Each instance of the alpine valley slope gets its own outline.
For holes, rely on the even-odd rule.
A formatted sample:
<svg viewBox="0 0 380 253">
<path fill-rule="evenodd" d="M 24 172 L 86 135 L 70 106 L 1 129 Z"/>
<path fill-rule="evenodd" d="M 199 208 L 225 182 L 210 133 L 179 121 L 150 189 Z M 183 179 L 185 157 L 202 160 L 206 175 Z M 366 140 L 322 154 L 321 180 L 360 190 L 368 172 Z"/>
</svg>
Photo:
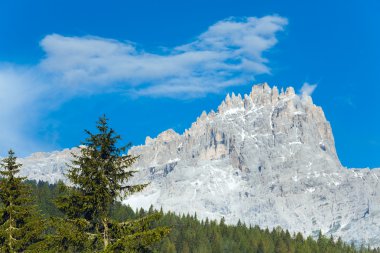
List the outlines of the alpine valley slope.
<svg viewBox="0 0 380 253">
<path fill-rule="evenodd" d="M 363 243 L 372 246 L 380 247 L 380 186 L 379 182 L 380 170 L 358 169 L 348 169 L 342 166 L 337 156 L 331 128 L 321 108 L 313 104 L 311 97 L 306 95 L 297 96 L 291 87 L 280 93 L 276 87 L 271 88 L 266 84 L 252 86 L 252 93 L 243 97 L 229 94 L 219 107 L 217 112 L 203 113 L 190 128 L 181 135 L 170 129 L 153 138 L 147 137 L 145 145 L 132 147 L 128 153 L 141 156 L 135 166 L 139 171 L 131 183 L 150 182 L 149 186 L 143 191 L 129 197 L 125 202 L 136 208 L 147 208 L 151 205 L 179 213 L 196 213 L 199 218 L 219 219 L 224 217 L 227 223 L 234 224 L 240 219 L 243 223 L 272 228 L 279 226 L 290 231 L 316 236 L 321 229 L 324 234 L 342 237 L 346 242 L 353 242 L 358 245 Z M 35 154 L 20 161 L 24 164 L 23 173 L 31 178 L 53 182 L 59 179 L 64 179 L 65 163 L 70 161 L 70 149 L 60 152 Z"/>
</svg>

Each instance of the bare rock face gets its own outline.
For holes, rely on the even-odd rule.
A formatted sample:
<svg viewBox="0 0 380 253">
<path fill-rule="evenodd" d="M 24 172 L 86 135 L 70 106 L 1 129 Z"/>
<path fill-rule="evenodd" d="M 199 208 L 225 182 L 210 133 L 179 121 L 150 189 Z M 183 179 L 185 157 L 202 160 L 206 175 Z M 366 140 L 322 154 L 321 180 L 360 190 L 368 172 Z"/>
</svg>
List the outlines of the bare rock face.
<svg viewBox="0 0 380 253">
<path fill-rule="evenodd" d="M 22 164 L 23 166 L 20 171 L 20 175 L 28 178 L 29 180 L 44 181 L 52 183 L 56 183 L 61 180 L 63 181 L 67 181 L 64 175 L 67 169 L 67 164 L 70 164 L 72 159 L 72 153 L 79 153 L 79 148 L 73 148 L 71 149 L 65 149 L 61 151 L 55 151 L 50 153 L 46 153 L 42 152 L 34 153 L 28 157 L 18 159 L 18 162 Z"/>
<path fill-rule="evenodd" d="M 336 153 L 332 129 L 321 108 L 313 104 L 311 97 L 296 95 L 293 87 L 280 92 L 276 87 L 271 88 L 266 84 L 253 86 L 251 94 L 243 96 L 228 95 L 218 108 L 217 112 L 203 113 L 182 136 L 169 129 L 154 139 L 148 139 L 145 145 L 133 147 L 129 153 L 142 155 L 135 166 L 140 170 L 135 182 L 151 182 L 150 186 L 143 192 L 130 197 L 126 202 L 135 207 L 143 207 L 147 208 L 151 205 L 180 213 L 197 213 L 198 217 L 219 219 L 224 216 L 226 221 L 233 224 L 240 220 L 248 224 L 271 228 L 280 226 L 291 231 L 317 236 L 320 228 L 325 233 L 343 237 L 347 242 L 364 243 L 380 247 L 380 190 L 378 170 L 348 170 L 341 165 Z"/>
<path fill-rule="evenodd" d="M 323 233 L 342 237 L 345 241 L 380 246 L 380 199 L 379 170 L 359 169 L 349 169 L 342 167 L 336 153 L 332 130 L 321 108 L 313 104 L 311 97 L 296 95 L 293 87 L 280 92 L 276 87 L 271 88 L 266 84 L 253 86 L 251 93 L 242 97 L 234 94 L 228 95 L 218 108 L 217 112 L 204 113 L 181 135 L 172 130 L 168 130 L 153 138 L 147 137 L 145 145 L 133 147 L 128 153 L 141 156 L 135 166 L 139 171 L 132 183 L 151 182 L 143 192 L 130 196 L 125 202 L 136 208 L 141 207 L 147 208 L 151 205 L 180 213 L 196 213 L 201 218 L 219 219 L 225 216 L 226 222 L 233 224 L 240 220 L 248 224 L 271 228 L 280 226 L 291 231 L 316 236 L 321 228 Z M 70 161 L 67 151 L 62 151 L 66 154 L 61 156 L 59 152 L 24 159 L 24 174 L 52 182 L 61 177 L 63 170 L 62 161 Z"/>
<path fill-rule="evenodd" d="M 280 173 L 288 170 L 293 171 L 295 167 L 304 166 L 304 170 L 314 170 L 316 166 L 323 165 L 321 169 L 336 171 L 342 169 L 337 157 L 332 133 L 330 125 L 326 120 L 322 109 L 314 105 L 310 97 L 300 97 L 294 94 L 294 88 L 289 88 L 284 92 L 279 93 L 276 87 L 272 89 L 266 84 L 254 86 L 250 95 L 243 98 L 239 95 L 228 95 L 219 107 L 217 112 L 203 113 L 190 128 L 180 135 L 171 130 L 164 131 L 155 139 L 147 138 L 145 145 L 132 148 L 130 154 L 141 154 L 137 167 L 141 168 L 148 168 L 166 164 L 170 161 L 182 161 L 178 163 L 196 165 L 201 161 L 228 160 L 229 164 L 243 172 L 257 174 L 265 170 L 272 173 Z"/>
</svg>

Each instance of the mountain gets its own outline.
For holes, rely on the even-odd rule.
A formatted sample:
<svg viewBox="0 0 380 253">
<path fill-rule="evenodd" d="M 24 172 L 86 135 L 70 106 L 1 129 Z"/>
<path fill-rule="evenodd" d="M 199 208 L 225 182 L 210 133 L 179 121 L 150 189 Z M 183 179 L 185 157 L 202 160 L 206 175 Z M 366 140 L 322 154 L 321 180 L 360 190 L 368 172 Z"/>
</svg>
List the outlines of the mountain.
<svg viewBox="0 0 380 253">
<path fill-rule="evenodd" d="M 142 192 L 128 198 L 125 202 L 135 208 L 140 207 L 147 208 L 151 205 L 180 213 L 197 213 L 198 218 L 225 219 L 227 223 L 235 223 L 239 220 L 245 223 L 270 228 L 280 226 L 291 231 L 316 236 L 321 228 L 323 233 L 342 237 L 344 241 L 380 247 L 380 186 L 379 182 L 380 170 L 358 169 L 348 169 L 342 166 L 337 156 L 331 127 L 321 108 L 313 104 L 311 97 L 306 95 L 297 95 L 291 87 L 282 92 L 264 84 L 253 86 L 251 93 L 243 96 L 228 95 L 218 108 L 217 112 L 204 113 L 181 135 L 172 130 L 168 130 L 153 138 L 147 137 L 144 145 L 132 147 L 128 153 L 141 156 L 135 166 L 139 171 L 132 183 L 150 182 L 149 186 Z M 24 165 L 23 173 L 31 178 L 52 181 L 62 178 L 66 162 L 70 161 L 70 149 L 49 154 L 39 153 L 22 160 Z"/>
<path fill-rule="evenodd" d="M 51 183 L 55 183 L 60 180 L 65 181 L 66 179 L 64 173 L 66 172 L 67 164 L 70 164 L 72 157 L 71 153 L 79 153 L 79 148 L 73 148 L 71 149 L 65 149 L 61 151 L 47 152 L 40 152 L 34 153 L 28 157 L 24 158 L 20 158 L 18 162 L 24 165 L 23 166 L 20 171 L 20 176 L 24 176 L 31 180 L 41 181 L 45 181 Z"/>
</svg>

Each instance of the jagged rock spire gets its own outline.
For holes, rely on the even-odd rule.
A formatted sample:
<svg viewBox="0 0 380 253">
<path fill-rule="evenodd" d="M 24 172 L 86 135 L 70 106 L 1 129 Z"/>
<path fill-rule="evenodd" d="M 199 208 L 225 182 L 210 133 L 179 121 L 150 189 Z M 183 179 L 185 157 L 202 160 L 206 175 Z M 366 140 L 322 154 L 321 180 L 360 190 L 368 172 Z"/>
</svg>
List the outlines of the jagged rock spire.
<svg viewBox="0 0 380 253">
<path fill-rule="evenodd" d="M 295 94 L 294 88 L 290 87 L 280 93 L 276 85 L 272 88 L 266 83 L 254 85 L 249 95 L 244 95 L 244 100 L 240 94 L 228 94 L 219 106 L 217 113 L 212 112 L 208 114 L 204 111 L 184 134 L 180 135 L 171 130 L 165 131 L 155 139 L 149 139 L 150 146 L 154 142 L 155 150 L 165 150 L 165 156 L 162 161 L 179 158 L 186 160 L 210 160 L 230 157 L 233 166 L 241 168 L 249 168 L 248 161 L 254 159 L 256 164 L 260 160 L 267 160 L 275 154 L 287 153 L 289 149 L 297 153 L 312 152 L 327 152 L 333 159 L 335 164 L 340 164 L 336 154 L 334 140 L 330 126 L 320 108 L 311 103 L 311 98 L 305 96 L 301 97 Z M 150 155 L 153 151 L 142 147 L 135 151 L 144 153 L 141 163 L 148 167 L 152 158 L 156 164 L 157 156 Z M 249 158 L 253 150 L 257 150 L 264 156 L 257 159 Z M 289 143 L 298 143 L 293 146 L 289 147 Z M 183 148 L 179 150 L 175 146 L 180 146 Z M 324 150 L 320 149 L 323 142 Z"/>
</svg>

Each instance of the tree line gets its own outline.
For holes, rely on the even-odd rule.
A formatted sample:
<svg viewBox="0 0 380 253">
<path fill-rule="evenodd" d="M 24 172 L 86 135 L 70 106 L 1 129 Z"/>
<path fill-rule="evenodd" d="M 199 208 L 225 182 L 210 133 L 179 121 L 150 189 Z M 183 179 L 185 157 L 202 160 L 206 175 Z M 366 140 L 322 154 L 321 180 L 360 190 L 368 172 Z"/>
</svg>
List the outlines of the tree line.
<svg viewBox="0 0 380 253">
<path fill-rule="evenodd" d="M 358 248 L 354 245 L 345 243 L 340 239 L 335 240 L 331 237 L 327 237 L 320 233 L 316 239 L 309 237 L 304 237 L 301 233 L 292 234 L 288 231 L 284 230 L 279 227 L 271 230 L 267 229 L 262 229 L 257 226 L 248 226 L 240 222 L 236 225 L 227 225 L 224 219 L 218 221 L 206 219 L 207 220 L 198 220 L 197 215 L 183 214 L 180 215 L 172 212 L 163 213 L 162 209 L 157 211 L 162 217 L 149 225 L 153 227 L 168 227 L 172 230 L 168 235 L 160 241 L 151 246 L 151 252 L 176 253 L 217 253 L 221 252 L 232 253 L 236 252 L 255 253 L 328 253 L 371 253 L 380 252 L 380 249 L 370 249 L 364 245 Z M 39 208 L 46 217 L 62 217 L 64 214 L 55 206 L 53 202 L 59 194 L 59 185 L 45 182 L 28 181 Z M 117 221 L 138 219 L 157 212 L 152 206 L 149 210 L 140 209 L 134 210 L 130 207 L 116 201 L 111 207 L 110 217 Z"/>
<path fill-rule="evenodd" d="M 51 208 L 56 208 L 61 215 L 52 215 L 48 218 L 44 216 L 35 204 L 32 197 L 30 186 L 24 183 L 27 178 L 17 176 L 22 165 L 17 162 L 17 158 L 11 149 L 8 153 L 8 157 L 1 161 L 0 202 L 0 252 L 8 253 L 19 252 L 140 252 L 149 252 L 153 243 L 159 241 L 169 233 L 170 229 L 166 227 L 153 227 L 149 225 L 160 217 L 160 213 L 156 212 L 137 219 L 119 220 L 112 219 L 110 215 L 115 201 L 123 198 L 130 194 L 140 191 L 146 186 L 145 184 L 135 185 L 128 184 L 129 179 L 136 173 L 129 167 L 136 161 L 137 157 L 125 154 L 127 146 L 117 146 L 121 138 L 113 129 L 108 126 L 108 119 L 104 116 L 99 119 L 96 126 L 97 130 L 95 134 L 85 129 L 87 135 L 79 154 L 73 154 L 73 162 L 69 164 L 66 176 L 69 181 L 68 185 L 61 183 L 57 186 L 59 194 L 52 200 Z"/>
<path fill-rule="evenodd" d="M 348 253 L 353 252 L 368 253 L 380 252 L 380 249 L 373 249 L 363 246 L 359 248 L 352 244 L 344 243 L 341 239 L 335 240 L 320 233 L 317 239 L 306 237 L 299 233 L 293 234 L 278 227 L 272 230 L 262 229 L 257 226 L 248 226 L 240 222 L 234 226 L 226 224 L 224 219 L 217 221 L 207 219 L 200 221 L 196 215 L 182 215 L 169 212 L 165 213 L 152 207 L 148 210 L 134 210 L 119 201 L 126 196 L 142 190 L 146 185 L 131 185 L 127 183 L 136 171 L 129 169 L 138 157 L 125 155 L 128 146 L 118 147 L 118 142 L 121 138 L 108 125 L 107 119 L 103 115 L 96 124 L 98 132 L 94 134 L 86 130 L 87 135 L 79 154 L 74 155 L 73 163 L 68 166 L 67 178 L 70 184 L 29 181 L 24 177 L 19 177 L 18 174 L 22 165 L 18 163 L 14 152 L 10 150 L 7 157 L 0 164 L 0 252 L 10 253 L 17 252 L 120 252 L 207 253 L 232 252 L 267 253 Z"/>
</svg>

